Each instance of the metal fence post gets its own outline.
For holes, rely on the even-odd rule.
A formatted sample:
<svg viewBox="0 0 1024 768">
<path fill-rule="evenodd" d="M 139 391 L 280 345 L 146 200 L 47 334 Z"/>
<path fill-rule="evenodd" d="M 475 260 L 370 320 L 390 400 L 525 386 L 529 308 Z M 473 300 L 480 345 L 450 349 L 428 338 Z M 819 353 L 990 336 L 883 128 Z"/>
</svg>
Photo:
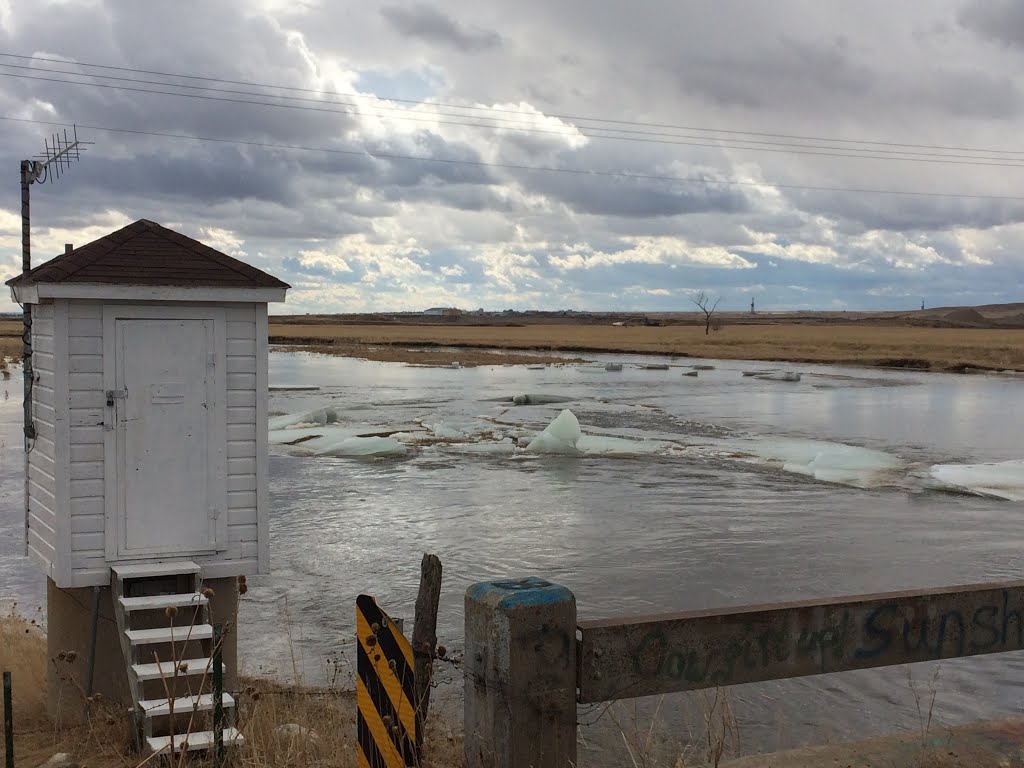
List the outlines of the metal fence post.
<svg viewBox="0 0 1024 768">
<path fill-rule="evenodd" d="M 14 768 L 13 712 L 11 672 L 5 670 L 2 675 L 3 681 L 4 728 L 5 748 L 5 762 L 6 768 Z"/>
<path fill-rule="evenodd" d="M 223 676 L 221 652 L 221 626 L 218 622 L 213 628 L 212 683 L 212 690 L 214 701 L 214 721 L 213 725 L 215 750 L 215 765 L 222 766 L 224 759 L 224 725 L 223 692 Z"/>
<path fill-rule="evenodd" d="M 576 602 L 571 590 L 534 577 L 524 579 L 478 583 L 467 589 L 465 604 L 465 761 L 467 768 L 569 768 L 576 765 Z"/>
</svg>

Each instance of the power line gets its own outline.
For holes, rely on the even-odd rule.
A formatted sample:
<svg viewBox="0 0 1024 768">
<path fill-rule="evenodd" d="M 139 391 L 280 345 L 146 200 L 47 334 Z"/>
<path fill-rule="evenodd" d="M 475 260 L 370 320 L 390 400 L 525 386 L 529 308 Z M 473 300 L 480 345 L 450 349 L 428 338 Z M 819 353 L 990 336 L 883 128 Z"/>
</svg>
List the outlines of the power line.
<svg viewBox="0 0 1024 768">
<path fill-rule="evenodd" d="M 856 157 L 871 159 L 911 160 L 916 157 L 978 160 L 984 164 L 1000 158 L 971 155 L 884 149 L 866 149 L 800 144 L 752 139 L 727 139 L 671 133 L 630 130 L 589 125 L 567 126 L 567 131 L 531 128 L 516 128 L 523 131 L 540 132 L 570 137 L 577 133 L 592 138 L 630 139 L 632 135 L 704 140 L 713 138 L 715 143 L 703 143 L 695 145 L 763 151 L 760 146 L 781 147 L 794 150 L 816 149 L 821 150 L 833 150 L 822 154 L 827 156 Z M 82 73 L 59 69 L 0 63 L 0 67 L 117 81 L 146 85 L 152 85 L 211 92 L 217 94 L 240 95 L 350 107 L 363 111 L 364 105 L 352 102 L 325 101 L 317 98 L 269 94 L 247 91 L 170 83 L 164 81 Z M 345 110 L 317 110 L 337 112 L 348 115 L 367 114 L 380 117 L 380 112 L 399 113 L 399 117 L 388 115 L 390 119 L 449 124 L 495 129 L 505 127 L 473 123 L 434 120 L 433 116 L 415 117 L 403 108 L 372 105 L 370 113 Z M 436 112 L 432 115 L 532 126 L 536 121 Z M 105 85 L 93 82 L 70 80 L 53 80 L 70 84 L 89 85 Z M 300 108 L 293 105 L 268 102 L 257 102 L 267 106 Z M 151 91 L 157 93 L 187 97 L 192 94 L 161 91 Z M 623 134 L 619 136 L 585 133 L 594 130 Z M 1024 162 L 1024 157 L 1008 158 L 1002 160 Z M 735 142 L 757 146 L 737 146 Z M 844 154 L 837 154 L 834 150 L 844 150 Z M 19 77 L 12 72 L 5 76 Z M 874 157 L 872 153 L 887 157 Z M 244 103 L 258 103 L 245 100 Z"/>
<path fill-rule="evenodd" d="M 496 107 L 459 105 L 450 103 L 363 94 L 356 92 L 343 92 L 211 77 L 158 71 L 36 56 L 29 56 L 0 51 L 0 57 L 73 65 L 83 67 L 227 84 L 276 89 L 304 93 L 366 99 L 385 100 L 398 103 L 455 109 L 484 111 L 520 115 L 520 111 Z M 998 154 L 1024 154 L 1024 150 L 1010 150 L 986 148 L 841 138 L 702 127 L 561 114 L 546 114 L 547 117 L 574 122 L 606 123 L 647 127 L 783 139 L 880 146 Z M 488 119 L 481 116 L 465 115 L 482 119 Z M 86 76 L 95 76 L 88 73 L 80 73 Z"/>
<path fill-rule="evenodd" d="M 85 125 L 78 123 L 77 128 L 124 134 L 177 139 L 263 148 L 365 157 L 386 160 L 408 161 L 534 172 L 557 173 L 585 176 L 618 178 L 630 180 L 698 184 L 706 186 L 746 186 L 805 191 L 963 199 L 996 200 L 1024 202 L 1024 196 L 959 193 L 804 185 L 727 179 L 717 180 L 702 178 L 566 168 L 414 156 L 368 150 L 355 150 L 231 139 L 93 125 Z M 0 120 L 52 126 L 70 126 L 70 123 L 1 116 Z"/>
<path fill-rule="evenodd" d="M 675 141 L 664 139 L 643 138 L 632 136 L 614 136 L 580 133 L 584 137 L 672 145 L 693 146 L 777 153 L 878 160 L 1009 168 L 1024 167 L 1024 162 L 995 162 L 971 160 L 946 159 L 911 157 L 891 157 L 845 152 L 831 152 L 790 148 L 746 147 L 714 142 Z M 352 115 L 351 111 L 293 104 L 278 104 L 264 101 L 168 91 L 104 83 L 77 81 L 4 72 L 0 72 L 0 77 L 7 77 L 144 93 L 220 102 L 244 104 L 329 113 Z M 396 119 L 474 127 L 495 128 L 502 126 L 490 126 L 424 117 L 404 116 Z M 522 127 L 514 130 L 526 132 L 572 136 L 564 132 L 547 129 Z"/>
</svg>

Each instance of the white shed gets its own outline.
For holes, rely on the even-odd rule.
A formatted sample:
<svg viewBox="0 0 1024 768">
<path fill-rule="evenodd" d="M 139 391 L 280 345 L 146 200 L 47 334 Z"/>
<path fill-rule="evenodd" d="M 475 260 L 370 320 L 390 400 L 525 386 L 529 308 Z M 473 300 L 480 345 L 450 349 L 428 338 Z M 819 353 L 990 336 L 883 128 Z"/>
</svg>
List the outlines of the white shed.
<svg viewBox="0 0 1024 768">
<path fill-rule="evenodd" d="M 204 580 L 268 572 L 267 442 L 268 302 L 283 302 L 288 285 L 273 276 L 151 221 L 141 220 L 54 259 L 8 282 L 17 301 L 33 306 L 33 346 L 32 423 L 36 437 L 28 457 L 27 547 L 30 556 L 60 589 L 110 585 L 112 567 L 187 559 L 200 566 Z"/>
</svg>

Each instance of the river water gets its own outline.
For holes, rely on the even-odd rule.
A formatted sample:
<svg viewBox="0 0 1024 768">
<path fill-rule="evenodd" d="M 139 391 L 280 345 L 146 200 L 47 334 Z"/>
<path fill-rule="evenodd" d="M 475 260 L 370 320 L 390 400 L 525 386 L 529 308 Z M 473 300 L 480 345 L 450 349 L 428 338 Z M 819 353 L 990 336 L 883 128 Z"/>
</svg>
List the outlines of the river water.
<svg viewBox="0 0 1024 768">
<path fill-rule="evenodd" d="M 957 493 L 934 489 L 948 476 L 932 467 L 1018 460 L 1024 456 L 1020 378 L 598 355 L 594 364 L 553 367 L 425 368 L 312 354 L 271 352 L 271 386 L 318 386 L 317 391 L 273 391 L 269 408 L 275 417 L 331 408 L 338 422 L 321 427 L 272 430 L 270 470 L 271 575 L 252 578 L 240 612 L 240 649 L 245 671 L 309 683 L 351 685 L 355 595 L 367 591 L 395 617 L 412 617 L 422 552 L 435 552 L 445 565 L 438 638 L 457 656 L 462 644 L 462 602 L 466 587 L 475 581 L 536 575 L 572 588 L 584 619 L 1019 578 L 1023 481 L 1013 484 L 1017 466 L 1000 469 L 996 499 L 984 470 L 959 471 Z M 943 662 L 924 664 L 733 687 L 729 693 L 744 753 L 916 728 L 935 688 L 935 725 L 949 725 L 1021 711 L 1024 661 L 1019 653 Z M 653 734 L 648 753 L 671 753 L 701 730 L 704 695 L 676 695 L 580 709 L 586 764 L 629 764 L 626 743 Z M 22 472 L 19 386 L 9 386 L 9 398 L 0 402 L 0 597 L 19 600 L 23 611 L 43 602 L 43 578 L 20 557 Z M 537 455 L 520 448 L 565 408 L 572 410 L 593 446 L 581 455 Z M 458 712 L 460 671 L 442 664 L 441 709 Z M 742 370 L 775 368 L 802 371 L 799 383 L 743 377 Z M 370 449 L 350 436 L 397 432 L 397 438 L 377 438 L 382 457 L 331 456 Z M 565 402 L 529 406 L 497 401 L 524 393 L 565 398 Z M 682 376 L 695 364 L 713 365 L 696 377 Z M 644 370 L 651 361 L 669 364 L 668 370 Z M 605 371 L 608 360 L 624 363 L 622 371 Z"/>
</svg>

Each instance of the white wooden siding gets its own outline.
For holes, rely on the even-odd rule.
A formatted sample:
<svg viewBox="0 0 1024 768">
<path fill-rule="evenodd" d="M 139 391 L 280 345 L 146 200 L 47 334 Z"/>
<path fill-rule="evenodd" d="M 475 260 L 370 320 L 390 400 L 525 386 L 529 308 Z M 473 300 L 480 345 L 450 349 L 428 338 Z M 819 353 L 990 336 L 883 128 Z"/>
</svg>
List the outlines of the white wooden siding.
<svg viewBox="0 0 1024 768">
<path fill-rule="evenodd" d="M 54 304 L 33 305 L 33 326 L 32 330 L 33 364 L 36 380 L 33 385 L 33 420 L 38 433 L 28 457 L 28 511 L 27 546 L 29 555 L 52 577 L 59 558 L 57 554 L 57 537 L 59 514 L 56 448 L 57 440 L 57 415 L 55 405 L 55 319 Z"/>
<path fill-rule="evenodd" d="M 109 565 L 105 559 L 105 500 L 104 437 L 105 397 L 103 393 L 103 306 L 100 302 L 68 301 L 68 384 L 67 399 L 70 446 L 68 480 L 70 495 L 69 517 L 70 557 L 73 574 L 69 586 L 89 586 L 109 581 Z M 259 316 L 256 305 L 226 305 L 226 334 L 228 514 L 226 550 L 216 555 L 194 557 L 204 568 L 204 576 L 215 577 L 257 573 L 261 525 L 257 515 L 257 497 L 262 479 L 257 444 L 259 411 L 266 411 L 257 402 L 257 375 L 261 370 L 265 381 L 266 351 L 261 360 L 257 355 L 257 323 Z M 173 316 L 173 306 L 168 306 L 168 316 Z"/>
<path fill-rule="evenodd" d="M 97 303 L 68 302 L 69 364 L 69 380 L 68 399 L 70 439 L 70 458 L 69 473 L 71 549 L 74 586 L 83 586 L 77 581 L 88 576 L 98 580 L 109 580 L 109 571 L 105 561 L 105 534 L 104 521 L 105 495 L 103 466 L 105 402 L 103 390 L 102 305 Z"/>
</svg>

